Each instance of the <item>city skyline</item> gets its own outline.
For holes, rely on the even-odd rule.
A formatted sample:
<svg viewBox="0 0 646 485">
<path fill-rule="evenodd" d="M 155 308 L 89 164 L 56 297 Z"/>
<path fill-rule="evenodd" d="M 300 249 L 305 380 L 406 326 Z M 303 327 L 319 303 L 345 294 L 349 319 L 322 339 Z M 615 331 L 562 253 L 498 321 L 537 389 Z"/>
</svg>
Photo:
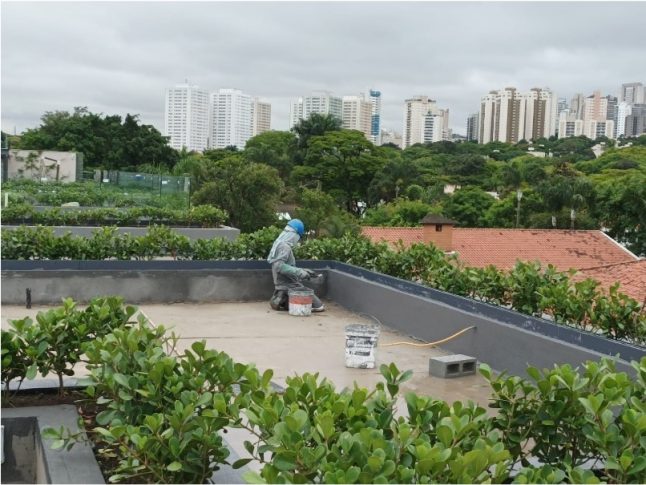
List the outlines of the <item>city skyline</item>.
<svg viewBox="0 0 646 485">
<path fill-rule="evenodd" d="M 74 106 L 87 106 L 91 111 L 109 114 L 139 114 L 141 121 L 164 131 L 164 90 L 185 80 L 211 92 L 223 88 L 237 88 L 268 101 L 272 107 L 272 129 L 289 130 L 289 110 L 292 99 L 325 89 L 340 97 L 369 93 L 371 88 L 381 92 L 381 128 L 402 132 L 405 100 L 424 94 L 451 111 L 450 126 L 454 133 L 465 134 L 467 116 L 478 110 L 483 93 L 511 85 L 522 91 L 547 87 L 559 97 L 568 99 L 580 92 L 586 96 L 597 90 L 617 97 L 622 83 L 643 81 L 646 75 L 639 62 L 646 48 L 638 19 L 646 17 L 646 4 L 591 2 L 557 3 L 443 3 L 335 2 L 324 5 L 310 2 L 215 3 L 40 3 L 2 3 L 2 129 L 10 133 L 38 126 L 44 111 L 72 110 Z M 604 32 L 604 42 L 598 42 L 597 32 Z"/>
</svg>

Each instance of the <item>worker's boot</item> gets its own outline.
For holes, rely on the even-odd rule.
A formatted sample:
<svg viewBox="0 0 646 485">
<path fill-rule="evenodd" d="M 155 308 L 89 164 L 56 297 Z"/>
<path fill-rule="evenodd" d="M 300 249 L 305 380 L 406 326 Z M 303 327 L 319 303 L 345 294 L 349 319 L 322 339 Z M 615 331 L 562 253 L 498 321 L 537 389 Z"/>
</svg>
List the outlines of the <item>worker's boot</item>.
<svg viewBox="0 0 646 485">
<path fill-rule="evenodd" d="M 270 305 L 273 310 L 280 311 L 288 311 L 288 295 L 287 291 L 283 290 L 275 290 L 270 301 Z"/>
</svg>

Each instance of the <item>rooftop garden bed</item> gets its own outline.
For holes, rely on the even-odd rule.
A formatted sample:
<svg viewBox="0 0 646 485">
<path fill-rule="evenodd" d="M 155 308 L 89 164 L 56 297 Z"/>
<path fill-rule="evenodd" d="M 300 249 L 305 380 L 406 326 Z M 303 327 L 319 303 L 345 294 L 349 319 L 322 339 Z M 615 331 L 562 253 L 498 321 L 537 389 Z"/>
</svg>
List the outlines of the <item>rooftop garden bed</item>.
<svg viewBox="0 0 646 485">
<path fill-rule="evenodd" d="M 394 251 L 386 244 L 375 244 L 362 237 L 349 235 L 338 239 L 327 238 L 308 240 L 296 249 L 297 258 L 303 259 L 340 261 L 392 276 L 416 282 L 434 288 L 487 303 L 504 307 L 532 316 L 547 318 L 554 322 L 642 346 L 646 345 L 646 315 L 638 302 L 622 293 L 617 285 L 608 292 L 603 292 L 595 280 L 573 281 L 570 273 L 558 272 L 552 265 L 545 268 L 538 263 L 519 262 L 512 271 L 504 272 L 491 266 L 487 268 L 462 267 L 456 258 L 448 256 L 431 245 L 420 244 Z M 67 235 L 56 237 L 49 228 L 22 228 L 2 231 L 2 260 L 69 259 L 78 260 L 131 259 L 146 260 L 169 256 L 177 259 L 192 260 L 264 260 L 279 229 L 270 228 L 240 236 L 235 242 L 222 239 L 202 239 L 191 241 L 165 227 L 152 227 L 146 236 L 119 235 L 111 228 L 98 229 L 91 238 Z"/>
<path fill-rule="evenodd" d="M 122 209 L 110 208 L 39 208 L 24 204 L 14 204 L 2 210 L 2 224 L 20 224 L 54 226 L 142 226 L 146 227 L 156 224 L 161 224 L 174 227 L 199 227 L 206 228 L 217 227 L 223 224 L 228 218 L 226 211 L 207 205 L 195 206 L 188 210 L 178 210 L 162 208 L 148 207 L 126 208 Z"/>
<path fill-rule="evenodd" d="M 123 306 L 119 298 L 98 298 L 83 310 L 69 299 L 60 307 L 40 314 L 35 318 L 14 321 L 10 330 L 2 332 L 2 381 L 27 379 L 35 374 L 70 372 L 73 363 L 84 363 L 88 369 L 85 409 L 96 408 L 92 416 L 86 416 L 87 433 L 103 459 L 104 472 L 111 482 L 176 483 L 205 483 L 219 467 L 239 468 L 254 462 L 260 471 L 247 471 L 243 477 L 251 483 L 600 483 L 643 483 L 646 469 L 646 358 L 634 363 L 635 377 L 616 371 L 610 358 L 574 369 L 567 365 L 543 369 L 528 368 L 528 379 L 504 375 L 495 376 L 485 364 L 479 370 L 490 384 L 493 415 L 472 402 L 449 403 L 411 392 L 405 394 L 406 416 L 396 412 L 401 385 L 412 375 L 390 363 L 379 368 L 384 380 L 373 387 L 339 390 L 314 373 L 289 377 L 284 391 L 271 387 L 272 371 L 259 372 L 253 365 L 241 363 L 199 341 L 183 352 L 176 351 L 177 337 L 160 326 L 152 328 L 143 316 L 134 321 L 135 308 Z M 249 434 L 245 456 L 231 464 L 223 432 L 239 427 Z M 80 433 L 59 427 L 43 430 L 56 448 L 69 448 L 84 439 Z"/>
</svg>

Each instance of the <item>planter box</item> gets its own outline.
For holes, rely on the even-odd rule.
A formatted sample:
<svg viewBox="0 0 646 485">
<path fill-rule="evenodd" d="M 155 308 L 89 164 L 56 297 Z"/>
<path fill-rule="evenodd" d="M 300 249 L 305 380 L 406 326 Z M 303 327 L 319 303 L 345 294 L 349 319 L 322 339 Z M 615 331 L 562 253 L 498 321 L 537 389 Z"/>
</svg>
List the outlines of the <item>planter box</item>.
<svg viewBox="0 0 646 485">
<path fill-rule="evenodd" d="M 171 227 L 172 230 L 192 240 L 205 239 L 221 238 L 232 241 L 236 240 L 240 233 L 239 229 L 227 226 L 223 226 L 216 228 Z M 74 235 L 91 237 L 93 232 L 100 226 L 95 227 L 87 226 L 47 226 L 53 228 L 56 235 L 61 236 L 68 232 Z M 146 236 L 149 227 L 145 227 L 118 227 L 116 231 L 120 234 L 129 234 L 133 236 Z M 16 225 L 3 225 L 2 229 L 12 230 L 21 227 Z M 35 226 L 26 226 L 29 227 L 37 227 Z"/>
<path fill-rule="evenodd" d="M 41 438 L 40 431 L 45 427 L 66 427 L 73 431 L 78 431 L 78 413 L 73 405 L 2 408 L 2 423 L 4 427 L 4 444 L 5 460 L 2 466 L 3 483 L 71 483 L 76 484 L 105 483 L 91 447 L 88 443 L 78 443 L 70 450 L 51 450 L 51 441 Z"/>
</svg>

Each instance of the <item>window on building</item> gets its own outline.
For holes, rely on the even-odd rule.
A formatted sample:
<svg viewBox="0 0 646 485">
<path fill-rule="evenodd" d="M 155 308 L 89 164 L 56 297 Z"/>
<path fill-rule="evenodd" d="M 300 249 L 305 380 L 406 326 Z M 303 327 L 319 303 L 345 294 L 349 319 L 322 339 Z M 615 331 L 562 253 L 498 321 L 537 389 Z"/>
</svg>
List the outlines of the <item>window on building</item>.
<svg viewBox="0 0 646 485">
<path fill-rule="evenodd" d="M 436 232 L 442 232 L 442 224 L 436 224 L 435 228 Z"/>
</svg>

